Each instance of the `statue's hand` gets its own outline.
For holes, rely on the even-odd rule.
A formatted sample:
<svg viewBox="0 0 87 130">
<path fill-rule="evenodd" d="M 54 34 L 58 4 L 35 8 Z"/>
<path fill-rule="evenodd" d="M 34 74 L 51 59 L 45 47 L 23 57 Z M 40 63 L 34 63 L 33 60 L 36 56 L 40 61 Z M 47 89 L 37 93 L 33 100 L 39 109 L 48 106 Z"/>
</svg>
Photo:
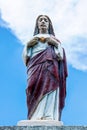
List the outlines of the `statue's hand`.
<svg viewBox="0 0 87 130">
<path fill-rule="evenodd" d="M 35 37 L 29 41 L 26 46 L 28 47 L 26 48 L 34 46 L 37 42 L 38 43 L 39 38 L 37 37 Z"/>
<path fill-rule="evenodd" d="M 50 44 L 56 47 L 57 49 L 58 47 L 58 41 L 52 37 L 47 37 L 46 40 L 48 43 L 49 44 Z"/>
</svg>

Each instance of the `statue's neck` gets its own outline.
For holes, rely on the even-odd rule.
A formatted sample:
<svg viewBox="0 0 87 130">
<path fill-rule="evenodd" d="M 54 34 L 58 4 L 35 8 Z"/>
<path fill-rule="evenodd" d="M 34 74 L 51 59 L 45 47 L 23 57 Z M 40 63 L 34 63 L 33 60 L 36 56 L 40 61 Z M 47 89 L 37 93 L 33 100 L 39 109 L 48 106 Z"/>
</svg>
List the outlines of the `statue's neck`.
<svg viewBox="0 0 87 130">
<path fill-rule="evenodd" d="M 38 33 L 43 34 L 48 34 L 48 30 L 44 29 L 42 29 L 38 31 L 40 32 Z"/>
</svg>

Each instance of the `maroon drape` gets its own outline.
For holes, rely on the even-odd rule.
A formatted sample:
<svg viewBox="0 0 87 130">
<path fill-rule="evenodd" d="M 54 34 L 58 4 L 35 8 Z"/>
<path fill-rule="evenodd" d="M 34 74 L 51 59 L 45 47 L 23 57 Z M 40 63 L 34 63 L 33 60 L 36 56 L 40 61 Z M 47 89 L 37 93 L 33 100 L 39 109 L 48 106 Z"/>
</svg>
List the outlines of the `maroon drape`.
<svg viewBox="0 0 87 130">
<path fill-rule="evenodd" d="M 65 80 L 66 78 L 66 63 L 65 58 L 64 56 L 64 61 L 63 59 L 62 64 L 58 62 L 58 58 L 54 51 L 54 50 L 53 46 L 49 46 L 47 49 L 41 52 L 29 60 L 31 61 L 28 62 L 27 69 L 28 78 L 27 82 L 28 80 L 28 85 L 26 90 L 27 98 L 28 115 L 28 119 L 30 119 L 34 112 L 37 107 L 38 104 L 43 97 L 43 96 L 49 92 L 56 90 L 60 85 L 60 75 L 60 73 L 62 78 L 61 82 L 63 81 L 65 83 L 61 83 L 63 85 L 61 89 L 62 91 L 60 93 L 60 98 L 62 95 L 62 99 L 63 101 L 59 104 L 61 105 L 60 108 L 63 108 L 64 104 L 65 94 L 66 84 L 65 86 L 66 82 Z M 64 72 L 60 72 L 61 68 L 61 66 L 62 66 L 64 70 L 62 71 Z M 63 54 L 65 55 L 65 53 Z M 63 73 L 63 77 L 62 75 Z"/>
</svg>

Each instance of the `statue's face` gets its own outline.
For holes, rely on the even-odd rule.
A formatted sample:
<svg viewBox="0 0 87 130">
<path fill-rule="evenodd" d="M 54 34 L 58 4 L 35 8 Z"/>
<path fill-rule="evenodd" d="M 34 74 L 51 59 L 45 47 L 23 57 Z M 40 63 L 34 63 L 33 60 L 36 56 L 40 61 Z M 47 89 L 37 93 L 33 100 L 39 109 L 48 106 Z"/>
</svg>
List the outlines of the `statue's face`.
<svg viewBox="0 0 87 130">
<path fill-rule="evenodd" d="M 47 17 L 43 15 L 44 16 L 39 17 L 38 22 L 38 26 L 39 30 L 43 29 L 46 30 L 44 29 L 48 30 L 49 26 L 49 21 Z"/>
</svg>

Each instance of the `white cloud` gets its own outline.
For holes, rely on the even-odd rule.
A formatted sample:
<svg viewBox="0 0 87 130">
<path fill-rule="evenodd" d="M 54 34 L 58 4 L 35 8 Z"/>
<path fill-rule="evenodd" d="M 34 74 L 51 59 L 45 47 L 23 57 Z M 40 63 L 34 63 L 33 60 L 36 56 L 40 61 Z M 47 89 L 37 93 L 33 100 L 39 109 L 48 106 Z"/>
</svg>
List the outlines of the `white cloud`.
<svg viewBox="0 0 87 130">
<path fill-rule="evenodd" d="M 67 56 L 68 60 L 69 65 L 70 64 L 75 68 L 80 70 L 87 71 L 87 39 L 83 38 L 85 37 L 81 37 L 75 36 L 77 37 L 73 37 L 68 41 L 66 41 L 68 42 L 64 44 L 64 45 L 66 49 Z"/>
<path fill-rule="evenodd" d="M 38 15 L 41 14 L 45 14 L 49 16 L 53 22 L 54 28 L 57 38 L 59 38 L 62 42 L 67 54 L 68 63 L 69 63 L 74 67 L 77 69 L 83 70 L 87 70 L 87 54 L 86 49 L 87 47 L 85 40 L 87 41 L 87 19 L 86 15 L 87 9 L 86 4 L 87 6 L 87 0 L 44 0 L 36 0 L 38 1 L 32 0 L 33 1 L 25 0 L 17 0 L 19 1 L 11 0 L 7 0 L 9 1 L 4 0 L 0 0 L 0 7 L 1 11 L 2 19 L 7 22 L 6 26 L 7 26 L 12 29 L 13 33 L 21 40 L 23 44 L 25 43 L 32 37 L 34 29 L 35 21 Z M 80 40 L 83 39 L 83 41 Z"/>
</svg>

